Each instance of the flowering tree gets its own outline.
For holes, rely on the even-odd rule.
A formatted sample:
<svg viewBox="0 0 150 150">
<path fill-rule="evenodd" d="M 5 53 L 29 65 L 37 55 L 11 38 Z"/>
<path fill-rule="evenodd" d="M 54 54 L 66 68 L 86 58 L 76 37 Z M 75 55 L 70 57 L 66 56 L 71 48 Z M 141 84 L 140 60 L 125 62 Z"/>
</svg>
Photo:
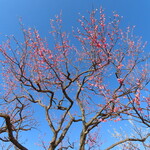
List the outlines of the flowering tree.
<svg viewBox="0 0 150 150">
<path fill-rule="evenodd" d="M 76 145 L 79 150 L 92 149 L 98 149 L 102 143 L 98 140 L 99 132 L 96 130 L 99 125 L 112 121 L 122 121 L 128 119 L 128 116 L 148 127 L 150 126 L 150 119 L 149 112 L 150 100 L 149 95 L 145 96 L 146 87 L 149 81 L 148 67 L 146 61 L 149 58 L 144 56 L 143 50 L 145 46 L 141 39 L 133 35 L 133 28 L 128 27 L 125 31 L 120 29 L 120 21 L 121 17 L 114 12 L 111 19 L 107 20 L 102 9 L 98 10 L 93 10 L 90 14 L 88 19 L 83 16 L 79 21 L 81 28 L 73 31 L 77 46 L 73 45 L 66 32 L 62 32 L 62 22 L 61 17 L 57 16 L 55 20 L 51 20 L 52 32 L 49 33 L 53 36 L 53 40 L 46 42 L 40 35 L 37 30 L 29 28 L 27 30 L 22 26 L 24 41 L 20 42 L 13 37 L 9 37 L 7 41 L 1 45 L 0 50 L 3 57 L 1 63 L 3 67 L 4 85 L 5 95 L 2 96 L 2 102 L 1 107 L 6 107 L 5 111 L 1 108 L 0 117 L 4 119 L 4 123 L 1 124 L 0 132 L 4 134 L 4 138 L 0 138 L 3 142 L 9 141 L 22 150 L 28 149 L 20 143 L 19 136 L 20 131 L 26 131 L 30 130 L 35 126 L 35 122 L 32 117 L 32 108 L 39 106 L 39 110 L 44 112 L 46 118 L 47 126 L 50 130 L 51 137 L 48 144 L 41 142 L 43 149 L 53 150 L 56 149 L 74 149 Z M 148 133 L 145 137 L 126 139 L 118 142 L 106 149 L 110 149 L 120 144 L 130 141 L 134 141 L 145 142 L 150 135 Z M 74 131 L 79 133 L 77 139 L 71 137 L 70 133 L 75 124 L 80 127 Z M 33 113 L 38 113 L 36 109 Z"/>
</svg>

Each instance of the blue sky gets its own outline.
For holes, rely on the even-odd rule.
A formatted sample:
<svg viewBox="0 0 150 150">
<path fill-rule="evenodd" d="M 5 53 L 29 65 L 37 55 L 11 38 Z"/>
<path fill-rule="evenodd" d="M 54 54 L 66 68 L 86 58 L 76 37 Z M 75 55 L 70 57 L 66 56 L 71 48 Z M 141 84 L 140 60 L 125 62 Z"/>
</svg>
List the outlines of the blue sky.
<svg viewBox="0 0 150 150">
<path fill-rule="evenodd" d="M 98 8 L 101 6 L 104 8 L 107 15 L 111 16 L 112 11 L 116 11 L 123 17 L 122 22 L 122 27 L 136 25 L 135 31 L 137 35 L 142 36 L 144 41 L 150 41 L 150 0 L 0 0 L 0 40 L 2 40 L 4 35 L 15 35 L 18 39 L 21 37 L 21 33 L 19 23 L 19 18 L 22 17 L 23 22 L 26 27 L 33 27 L 37 28 L 43 37 L 47 36 L 50 29 L 50 24 L 49 26 L 50 19 L 54 18 L 54 16 L 58 14 L 62 11 L 63 19 L 63 25 L 65 30 L 71 31 L 73 25 L 75 28 L 79 25 L 77 21 L 79 17 L 79 13 L 86 16 L 87 12 L 93 8 Z M 149 51 L 149 44 L 145 50 Z"/>
<path fill-rule="evenodd" d="M 87 11 L 92 9 L 92 7 L 97 8 L 98 8 L 102 5 L 108 15 L 110 15 L 112 11 L 117 11 L 120 15 L 124 17 L 122 22 L 126 25 L 136 25 L 136 31 L 138 34 L 143 36 L 144 40 L 149 40 L 150 26 L 150 1 L 148 0 L 0 0 L 0 33 L 9 35 L 10 34 L 20 35 L 19 28 L 20 30 L 19 23 L 19 17 L 23 17 L 23 22 L 26 26 L 35 27 L 42 32 L 43 35 L 46 34 L 49 29 L 49 22 L 50 18 L 52 18 L 62 10 L 63 14 L 64 25 L 67 29 L 71 29 L 72 26 L 77 26 L 77 18 L 79 17 L 78 13 L 80 12 L 81 14 L 85 15 Z"/>
</svg>

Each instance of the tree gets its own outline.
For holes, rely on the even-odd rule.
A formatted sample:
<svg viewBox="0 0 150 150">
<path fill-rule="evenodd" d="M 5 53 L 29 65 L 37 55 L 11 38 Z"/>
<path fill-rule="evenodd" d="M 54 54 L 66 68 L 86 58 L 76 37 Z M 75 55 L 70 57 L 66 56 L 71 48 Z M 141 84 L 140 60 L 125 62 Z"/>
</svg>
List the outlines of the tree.
<svg viewBox="0 0 150 150">
<path fill-rule="evenodd" d="M 9 37 L 7 41 L 1 45 L 0 50 L 3 57 L 1 61 L 3 68 L 3 74 L 5 82 L 5 95 L 3 95 L 1 105 L 6 107 L 5 111 L 1 108 L 0 117 L 4 119 L 0 130 L 5 136 L 0 139 L 4 142 L 9 141 L 14 144 L 16 148 L 23 150 L 27 148 L 20 143 L 19 136 L 20 131 L 27 131 L 32 129 L 36 124 L 31 110 L 38 105 L 39 111 L 44 111 L 46 119 L 47 125 L 51 131 L 52 136 L 47 146 L 42 140 L 41 144 L 44 149 L 52 150 L 57 149 L 74 149 L 76 145 L 79 150 L 92 149 L 98 149 L 101 145 L 101 141 L 97 142 L 99 134 L 96 130 L 99 125 L 112 121 L 122 121 L 128 119 L 128 116 L 132 116 L 133 119 L 146 127 L 150 126 L 149 110 L 150 100 L 149 96 L 145 95 L 146 88 L 149 82 L 148 66 L 147 65 L 148 55 L 144 56 L 145 43 L 142 42 L 141 38 L 134 36 L 133 32 L 133 28 L 129 27 L 124 31 L 120 29 L 120 22 L 121 18 L 118 14 L 114 13 L 112 18 L 107 20 L 102 8 L 99 10 L 93 10 L 90 14 L 88 19 L 83 16 L 79 20 L 82 28 L 73 31 L 74 38 L 76 46 L 73 45 L 68 34 L 62 31 L 62 21 L 60 16 L 56 16 L 56 20 L 51 20 L 52 33 L 53 40 L 49 41 L 44 40 L 36 29 L 25 29 L 21 24 L 24 37 L 24 41 L 20 42 L 13 36 Z M 120 141 L 106 149 L 110 149 L 120 144 L 132 141 L 146 142 L 150 134 L 146 134 L 145 139 L 136 137 Z M 74 125 L 79 125 L 80 128 L 75 131 L 79 133 L 78 139 L 73 139 L 69 133 Z M 37 109 L 34 113 L 36 114 Z M 52 48 L 53 43 L 54 47 Z"/>
</svg>

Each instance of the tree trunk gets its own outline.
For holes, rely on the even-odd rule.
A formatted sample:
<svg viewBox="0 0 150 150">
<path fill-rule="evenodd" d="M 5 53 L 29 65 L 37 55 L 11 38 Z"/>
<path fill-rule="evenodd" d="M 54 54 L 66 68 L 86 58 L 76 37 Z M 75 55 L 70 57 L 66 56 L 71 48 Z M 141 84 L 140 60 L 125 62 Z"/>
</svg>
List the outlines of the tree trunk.
<svg viewBox="0 0 150 150">
<path fill-rule="evenodd" d="M 87 133 L 85 129 L 84 128 L 80 136 L 80 145 L 79 150 L 85 150 L 85 144 Z"/>
</svg>

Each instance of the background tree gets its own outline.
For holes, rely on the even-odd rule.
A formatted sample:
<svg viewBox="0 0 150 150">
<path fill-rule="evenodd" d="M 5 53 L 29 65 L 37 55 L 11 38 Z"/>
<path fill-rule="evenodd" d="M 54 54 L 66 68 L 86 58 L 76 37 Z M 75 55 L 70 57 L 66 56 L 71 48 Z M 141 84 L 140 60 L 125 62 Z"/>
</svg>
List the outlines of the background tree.
<svg viewBox="0 0 150 150">
<path fill-rule="evenodd" d="M 32 129 L 35 124 L 32 119 L 31 115 L 28 115 L 27 111 L 30 112 L 38 105 L 39 110 L 35 110 L 35 116 L 38 111 L 44 111 L 46 121 L 52 135 L 47 146 L 42 140 L 41 144 L 44 149 L 52 150 L 57 149 L 77 149 L 81 150 L 90 149 L 100 149 L 101 143 L 98 139 L 99 134 L 95 131 L 100 124 L 112 121 L 120 121 L 127 120 L 129 115 L 136 121 L 140 122 L 148 128 L 150 124 L 149 113 L 150 104 L 149 95 L 145 96 L 146 87 L 149 82 L 149 77 L 147 63 L 148 55 L 144 56 L 143 50 L 145 45 L 140 38 L 133 35 L 133 28 L 129 27 L 124 31 L 120 29 L 120 21 L 121 17 L 114 12 L 112 18 L 107 20 L 102 9 L 99 10 L 93 10 L 89 15 L 89 19 L 82 16 L 80 20 L 81 28 L 73 31 L 76 46 L 69 40 L 70 36 L 62 30 L 62 21 L 60 16 L 56 16 L 56 20 L 51 20 L 51 25 L 52 29 L 51 33 L 52 37 L 48 42 L 42 38 L 36 29 L 25 29 L 21 24 L 24 37 L 24 41 L 20 42 L 13 36 L 9 37 L 7 41 L 1 45 L 0 49 L 3 56 L 1 63 L 3 67 L 3 74 L 5 82 L 5 94 L 2 98 L 2 102 L 1 106 L 6 105 L 7 111 L 1 111 L 0 117 L 4 119 L 1 129 L 1 133 L 8 133 L 1 140 L 5 142 L 10 141 L 18 148 L 22 150 L 27 149 L 19 141 L 18 135 L 20 131 L 26 131 Z M 119 142 L 106 149 L 110 149 L 120 144 L 130 141 L 138 141 L 144 143 L 150 135 L 146 133 L 145 137 L 138 138 L 134 137 L 134 140 L 127 139 Z M 80 133 L 78 139 L 72 139 L 73 132 L 71 136 L 69 133 L 74 125 L 79 125 L 80 129 L 74 131 Z"/>
</svg>

